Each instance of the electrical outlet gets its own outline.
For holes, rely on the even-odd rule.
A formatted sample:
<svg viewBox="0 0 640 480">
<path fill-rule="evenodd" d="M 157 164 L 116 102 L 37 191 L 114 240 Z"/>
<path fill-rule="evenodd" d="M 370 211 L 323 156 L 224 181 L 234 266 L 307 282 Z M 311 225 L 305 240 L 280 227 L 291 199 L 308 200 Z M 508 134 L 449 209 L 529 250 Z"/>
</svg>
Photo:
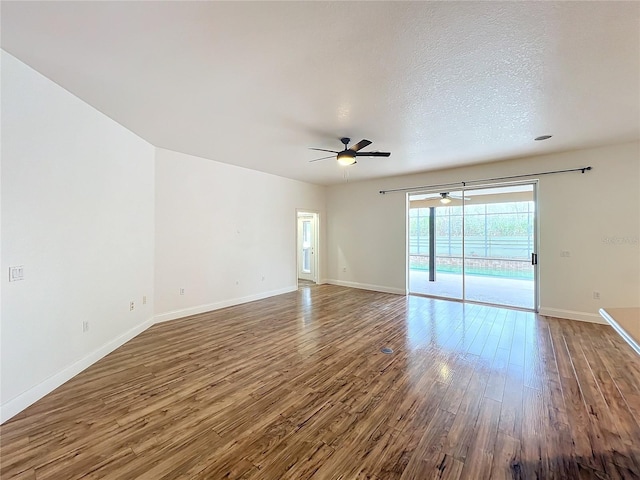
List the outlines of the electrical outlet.
<svg viewBox="0 0 640 480">
<path fill-rule="evenodd" d="M 598 300 L 600 299 L 600 292 L 596 291 L 593 291 L 593 299 Z"/>
<path fill-rule="evenodd" d="M 560 254 L 561 257 L 570 257 L 571 255 L 570 256 L 570 251 L 566 250 L 562 250 Z"/>
<path fill-rule="evenodd" d="M 146 295 L 142 297 L 142 304 L 145 305 L 146 305 L 147 301 L 147 297 Z"/>
<path fill-rule="evenodd" d="M 89 331 L 89 322 L 87 321 L 83 321 L 82 324 L 82 332 L 85 333 Z"/>
<path fill-rule="evenodd" d="M 131 301 L 130 304 L 130 311 L 134 310 L 134 306 L 135 306 L 133 301 Z"/>
<path fill-rule="evenodd" d="M 185 288 L 180 288 L 179 293 L 181 294 L 179 295 L 184 295 L 185 293 Z"/>
</svg>

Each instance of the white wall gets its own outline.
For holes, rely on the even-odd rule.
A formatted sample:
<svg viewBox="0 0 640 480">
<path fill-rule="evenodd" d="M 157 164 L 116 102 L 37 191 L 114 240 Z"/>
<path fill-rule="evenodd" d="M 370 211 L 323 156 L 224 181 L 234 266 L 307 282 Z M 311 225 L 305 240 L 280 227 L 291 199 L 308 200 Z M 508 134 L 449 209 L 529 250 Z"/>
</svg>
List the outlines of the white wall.
<svg viewBox="0 0 640 480">
<path fill-rule="evenodd" d="M 296 286 L 296 208 L 319 212 L 322 230 L 325 224 L 325 188 L 155 148 L 2 50 L 1 240 L 1 343 L 0 422 L 11 417 L 158 320 L 166 320 L 294 290 Z M 8 283 L 8 268 L 23 264 L 26 280 Z M 83 334 L 84 321 L 89 321 L 89 331 Z M 321 229 L 320 254 L 325 239 Z"/>
<path fill-rule="evenodd" d="M 2 51 L 2 90 L 1 291 L 1 417 L 4 421 L 149 325 L 153 317 L 154 147 L 6 53 Z M 25 280 L 8 283 L 8 268 L 14 265 L 24 265 Z M 83 334 L 82 321 L 89 321 L 89 331 Z M 129 311 L 129 301 L 135 301 L 135 310 Z M 143 295 L 147 295 L 147 305 L 141 304 Z"/>
<path fill-rule="evenodd" d="M 322 253 L 324 238 L 325 188 L 176 152 L 158 149 L 156 154 L 155 261 L 156 321 L 163 321 L 294 290 L 297 284 L 296 253 L 296 208 L 319 212 L 321 227 L 320 249 Z M 321 264 L 320 279 L 325 270 Z M 180 288 L 184 288 L 184 295 L 180 295 Z"/>
<path fill-rule="evenodd" d="M 591 321 L 601 321 L 597 313 L 601 306 L 640 306 L 640 143 L 628 143 L 619 145 L 528 158 L 491 164 L 330 187 L 327 191 L 327 257 L 327 279 L 331 283 L 402 293 L 406 292 L 406 195 L 401 193 L 378 194 L 379 190 L 463 181 L 592 165 L 594 170 L 585 174 L 571 173 L 539 177 L 540 244 L 539 249 L 541 314 Z M 601 301 L 593 300 L 593 290 L 601 292 Z M 561 250 L 570 250 L 571 258 L 560 257 Z"/>
</svg>

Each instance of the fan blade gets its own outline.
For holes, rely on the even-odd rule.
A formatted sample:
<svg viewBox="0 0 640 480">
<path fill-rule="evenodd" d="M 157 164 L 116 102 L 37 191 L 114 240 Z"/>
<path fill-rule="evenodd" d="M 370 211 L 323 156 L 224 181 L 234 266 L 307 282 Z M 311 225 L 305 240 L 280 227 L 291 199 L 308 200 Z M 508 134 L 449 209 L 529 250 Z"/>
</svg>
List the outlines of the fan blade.
<svg viewBox="0 0 640 480">
<path fill-rule="evenodd" d="M 357 152 L 363 148 L 364 148 L 371 144 L 372 142 L 368 140 L 364 139 L 352 146 L 348 149 Z"/>
<path fill-rule="evenodd" d="M 361 156 L 380 157 L 388 157 L 392 154 L 389 152 L 356 152 L 356 156 Z"/>
<path fill-rule="evenodd" d="M 309 147 L 310 150 L 320 151 L 334 153 L 336 154 L 340 152 L 337 151 L 327 150 L 328 149 L 313 148 Z"/>
<path fill-rule="evenodd" d="M 316 159 L 308 161 L 310 162 L 314 162 L 331 158 L 336 158 L 335 155 L 331 155 L 333 156 L 329 156 Z"/>
</svg>

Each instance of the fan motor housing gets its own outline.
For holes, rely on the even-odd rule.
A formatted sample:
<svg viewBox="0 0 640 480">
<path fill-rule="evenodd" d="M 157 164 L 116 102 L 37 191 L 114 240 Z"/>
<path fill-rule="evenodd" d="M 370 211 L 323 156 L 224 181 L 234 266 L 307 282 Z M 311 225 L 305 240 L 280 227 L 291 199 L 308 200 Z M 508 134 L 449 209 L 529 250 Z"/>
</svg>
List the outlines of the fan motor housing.
<svg viewBox="0 0 640 480">
<path fill-rule="evenodd" d="M 339 160 L 342 158 L 346 158 L 355 159 L 357 153 L 351 150 L 344 150 L 346 151 L 339 152 L 337 156 L 338 161 Z"/>
<path fill-rule="evenodd" d="M 356 163 L 356 152 L 355 152 L 351 150 L 345 150 L 343 151 L 338 153 L 336 158 L 338 162 L 339 163 L 344 166 L 352 165 Z"/>
</svg>

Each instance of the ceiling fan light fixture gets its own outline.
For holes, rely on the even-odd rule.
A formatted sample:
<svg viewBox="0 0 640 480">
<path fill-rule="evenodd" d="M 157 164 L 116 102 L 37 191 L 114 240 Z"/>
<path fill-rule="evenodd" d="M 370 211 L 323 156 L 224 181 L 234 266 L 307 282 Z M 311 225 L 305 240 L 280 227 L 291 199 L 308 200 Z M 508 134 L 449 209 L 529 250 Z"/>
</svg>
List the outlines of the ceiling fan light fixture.
<svg viewBox="0 0 640 480">
<path fill-rule="evenodd" d="M 452 200 L 451 199 L 448 195 L 448 193 L 441 193 L 441 197 L 440 202 L 445 205 L 451 203 Z"/>
<path fill-rule="evenodd" d="M 373 143 L 369 140 L 364 139 L 350 147 L 349 146 L 351 139 L 347 137 L 340 138 L 340 140 L 344 146 L 344 150 L 340 151 L 329 150 L 327 149 L 310 147 L 310 150 L 333 153 L 337 157 L 333 157 L 333 155 L 312 160 L 308 162 L 314 162 L 330 158 L 335 158 L 341 166 L 348 166 L 356 163 L 356 157 L 388 157 L 392 154 L 390 152 L 368 151 L 363 152 L 362 149 Z"/>
<path fill-rule="evenodd" d="M 347 166 L 354 164 L 356 161 L 356 157 L 355 152 L 347 150 L 340 152 L 337 156 L 337 160 L 340 165 Z"/>
</svg>

